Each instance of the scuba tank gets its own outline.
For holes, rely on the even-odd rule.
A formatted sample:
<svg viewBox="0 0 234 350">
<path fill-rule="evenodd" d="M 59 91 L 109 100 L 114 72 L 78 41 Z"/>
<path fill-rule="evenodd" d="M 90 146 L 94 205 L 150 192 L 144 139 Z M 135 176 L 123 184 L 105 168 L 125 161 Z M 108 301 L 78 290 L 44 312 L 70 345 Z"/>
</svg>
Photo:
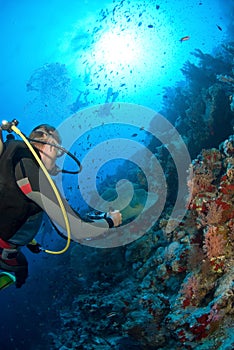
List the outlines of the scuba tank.
<svg viewBox="0 0 234 350">
<path fill-rule="evenodd" d="M 11 128 L 14 124 L 15 127 L 18 123 L 19 122 L 16 119 L 12 120 L 12 122 L 9 122 L 5 120 L 3 120 L 1 125 L 0 126 L 0 157 L 3 151 L 3 147 L 4 149 L 3 143 L 2 130 L 5 130 L 9 132 L 10 133 L 12 132 Z"/>
</svg>

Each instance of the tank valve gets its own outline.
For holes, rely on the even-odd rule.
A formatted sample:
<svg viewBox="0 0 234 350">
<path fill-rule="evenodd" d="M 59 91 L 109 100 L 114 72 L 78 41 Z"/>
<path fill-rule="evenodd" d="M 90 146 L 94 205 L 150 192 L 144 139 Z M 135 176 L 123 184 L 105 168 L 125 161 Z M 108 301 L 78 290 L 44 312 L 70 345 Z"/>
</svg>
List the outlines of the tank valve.
<svg viewBox="0 0 234 350">
<path fill-rule="evenodd" d="M 0 127 L 3 130 L 5 130 L 9 132 L 10 134 L 12 131 L 12 126 L 16 126 L 20 123 L 15 119 L 14 119 L 10 122 L 6 120 L 3 120 Z"/>
</svg>

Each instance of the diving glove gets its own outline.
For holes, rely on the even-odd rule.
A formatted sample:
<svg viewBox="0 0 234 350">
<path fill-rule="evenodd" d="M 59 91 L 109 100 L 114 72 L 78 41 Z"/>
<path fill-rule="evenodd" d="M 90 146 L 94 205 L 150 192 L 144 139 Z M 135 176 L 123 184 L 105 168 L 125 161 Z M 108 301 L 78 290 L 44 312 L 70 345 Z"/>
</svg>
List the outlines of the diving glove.
<svg viewBox="0 0 234 350">
<path fill-rule="evenodd" d="M 114 227 L 114 223 L 110 216 L 109 217 L 109 213 L 100 212 L 98 211 L 93 211 L 95 212 L 91 212 L 87 215 L 89 219 L 94 220 L 94 221 L 97 220 L 104 219 L 108 223 L 109 227 L 110 228 Z"/>
</svg>

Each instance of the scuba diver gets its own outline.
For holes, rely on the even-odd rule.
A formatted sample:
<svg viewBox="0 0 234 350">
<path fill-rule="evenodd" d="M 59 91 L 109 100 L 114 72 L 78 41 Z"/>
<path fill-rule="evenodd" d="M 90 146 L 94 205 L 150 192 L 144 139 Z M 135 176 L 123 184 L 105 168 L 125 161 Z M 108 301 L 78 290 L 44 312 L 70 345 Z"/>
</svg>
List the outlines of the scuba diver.
<svg viewBox="0 0 234 350">
<path fill-rule="evenodd" d="M 39 229 L 42 222 L 42 216 L 44 212 L 49 216 L 50 220 L 60 227 L 66 230 L 66 226 L 64 222 L 64 218 L 61 214 L 61 207 L 58 202 L 50 183 L 30 150 L 22 140 L 15 140 L 12 136 L 3 143 L 2 133 L 2 129 L 11 132 L 11 126 L 19 123 L 15 120 L 10 123 L 2 125 L 0 129 L 0 218 L 0 269 L 4 271 L 0 273 L 0 289 L 3 289 L 5 285 L 15 282 L 17 288 L 20 288 L 25 282 L 28 276 L 28 263 L 26 257 L 21 251 L 21 246 L 26 246 L 32 253 L 39 253 L 43 250 L 40 244 L 34 239 Z M 54 127 L 46 124 L 41 124 L 33 129 L 28 139 L 32 147 L 50 175 L 56 175 L 61 171 L 56 164 L 57 157 L 60 157 L 65 149 L 61 145 L 61 137 Z M 71 233 L 70 238 L 79 242 L 86 237 L 95 237 L 105 232 L 110 228 L 119 226 L 122 222 L 122 214 L 118 211 L 112 211 L 94 219 L 90 219 L 86 221 L 82 220 L 78 213 L 71 208 L 64 198 L 61 199 L 63 203 L 69 223 Z M 13 272 L 11 282 L 9 279 L 9 272 Z M 1 277 L 7 283 L 1 282 Z"/>
</svg>

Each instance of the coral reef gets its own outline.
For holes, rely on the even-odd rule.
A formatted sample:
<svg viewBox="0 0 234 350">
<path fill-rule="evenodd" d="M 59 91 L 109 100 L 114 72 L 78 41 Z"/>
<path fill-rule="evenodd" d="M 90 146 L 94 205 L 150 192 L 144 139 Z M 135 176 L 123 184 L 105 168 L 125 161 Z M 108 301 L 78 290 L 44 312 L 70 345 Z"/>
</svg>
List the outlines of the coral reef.
<svg viewBox="0 0 234 350">
<path fill-rule="evenodd" d="M 233 72 L 234 68 L 233 57 L 233 43 L 228 43 L 220 48 L 214 57 L 204 53 L 198 49 L 191 54 L 199 60 L 197 64 L 186 62 L 181 70 L 186 79 L 186 82 L 178 82 L 174 88 L 168 87 L 165 88 L 164 103 L 161 113 L 167 116 L 181 134 L 187 145 L 192 157 L 195 157 L 201 151 L 201 147 L 205 148 L 218 147 L 219 143 L 230 135 L 230 130 L 232 129 L 234 117 L 234 104 L 233 100 L 234 88 L 234 81 Z"/>
<path fill-rule="evenodd" d="M 220 150 L 213 149 L 203 150 L 201 154 L 192 164 L 193 176 L 188 182 L 191 193 L 188 215 L 193 222 L 194 232 L 189 234 L 190 255 L 188 259 L 189 265 L 188 270 L 189 274 L 185 278 L 178 294 L 171 313 L 167 316 L 170 320 L 170 328 L 175 331 L 179 340 L 184 344 L 185 348 L 191 349 L 196 348 L 201 349 L 199 342 L 203 338 L 209 339 L 209 346 L 213 349 L 222 349 L 221 345 L 225 336 L 225 326 L 233 316 L 234 288 L 233 273 L 234 269 L 233 252 L 233 233 L 232 229 L 233 219 L 233 181 L 228 174 L 231 160 L 225 146 L 229 143 L 226 141 L 220 146 Z M 185 219 L 184 229 L 188 223 Z M 233 338 L 230 343 L 233 347 Z M 197 254 L 197 259 L 193 254 Z"/>
<path fill-rule="evenodd" d="M 233 135 L 218 148 L 204 149 L 192 163 L 188 184 L 191 196 L 186 217 L 174 231 L 169 235 L 163 231 L 167 221 L 163 219 L 144 236 L 127 246 L 110 250 L 99 250 L 74 245 L 70 255 L 70 266 L 74 279 L 63 293 L 63 299 L 56 302 L 56 306 L 61 308 L 59 334 L 49 333 L 51 349 L 100 349 L 104 350 L 111 349 L 204 349 L 223 350 L 232 349 L 234 345 L 233 329 L 234 297 L 234 262 L 233 258 L 234 238 L 234 188 Z"/>
</svg>

